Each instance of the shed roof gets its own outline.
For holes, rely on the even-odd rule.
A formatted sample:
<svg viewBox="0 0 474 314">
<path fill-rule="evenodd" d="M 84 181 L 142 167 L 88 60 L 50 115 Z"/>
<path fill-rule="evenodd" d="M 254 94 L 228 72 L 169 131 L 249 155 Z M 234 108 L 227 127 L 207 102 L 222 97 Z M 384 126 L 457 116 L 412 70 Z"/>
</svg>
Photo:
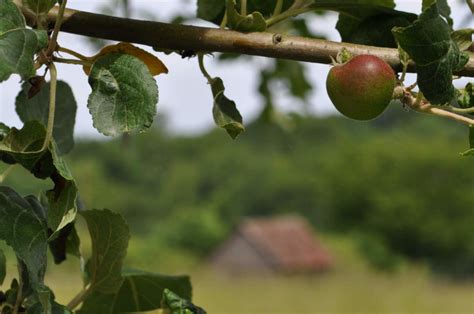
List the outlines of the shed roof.
<svg viewBox="0 0 474 314">
<path fill-rule="evenodd" d="M 332 264 L 332 258 L 327 250 L 322 247 L 315 237 L 309 224 L 301 218 L 297 217 L 278 217 L 280 218 L 258 219 L 248 219 L 241 224 L 237 232 L 247 240 L 257 251 L 261 252 L 266 261 L 280 270 L 289 271 L 293 271 L 312 270 L 317 271 L 329 268 Z"/>
</svg>

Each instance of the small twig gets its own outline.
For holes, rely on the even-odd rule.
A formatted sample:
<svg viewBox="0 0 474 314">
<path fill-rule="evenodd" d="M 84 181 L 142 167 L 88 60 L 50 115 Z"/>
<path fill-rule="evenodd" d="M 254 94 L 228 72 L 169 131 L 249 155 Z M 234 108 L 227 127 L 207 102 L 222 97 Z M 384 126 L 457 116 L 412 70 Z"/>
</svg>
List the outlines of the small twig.
<svg viewBox="0 0 474 314">
<path fill-rule="evenodd" d="M 465 124 L 469 126 L 474 126 L 474 120 L 459 114 L 442 109 L 436 106 L 431 105 L 428 101 L 424 100 L 421 92 L 417 94 L 416 99 L 413 95 L 409 90 L 405 89 L 405 94 L 402 100 L 403 103 L 415 111 L 423 113 L 430 114 L 451 119 L 452 120 Z"/>
<path fill-rule="evenodd" d="M 60 6 L 56 20 L 56 22 L 54 28 L 48 47 L 46 51 L 46 56 L 51 56 L 56 49 L 57 41 L 62 22 L 67 2 L 67 0 L 63 0 Z"/>
<path fill-rule="evenodd" d="M 67 305 L 66 307 L 71 311 L 72 311 L 83 302 L 85 298 L 89 293 L 90 292 L 89 287 L 86 287 L 78 293 Z"/>
<path fill-rule="evenodd" d="M 227 11 L 226 11 L 222 20 L 220 24 L 220 29 L 225 29 L 228 20 Z"/>
<path fill-rule="evenodd" d="M 474 113 L 474 107 L 468 108 L 460 108 L 448 105 L 446 106 L 432 106 L 433 108 L 437 108 L 445 110 L 449 110 L 449 111 L 457 113 L 464 114 Z"/>
</svg>

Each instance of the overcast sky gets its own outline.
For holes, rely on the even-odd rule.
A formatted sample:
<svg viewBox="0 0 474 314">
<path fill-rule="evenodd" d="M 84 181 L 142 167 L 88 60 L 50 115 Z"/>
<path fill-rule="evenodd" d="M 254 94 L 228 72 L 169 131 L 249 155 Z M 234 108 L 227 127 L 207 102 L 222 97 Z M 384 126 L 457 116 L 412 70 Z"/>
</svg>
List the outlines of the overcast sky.
<svg viewBox="0 0 474 314">
<path fill-rule="evenodd" d="M 182 60 L 179 56 L 158 54 L 170 70 L 169 74 L 157 76 L 160 95 L 158 107 L 159 115 L 167 116 L 167 128 L 176 133 L 187 134 L 206 131 L 213 126 L 212 113 L 212 97 L 210 90 L 198 69 L 196 59 Z M 250 121 L 261 111 L 261 99 L 257 92 L 257 68 L 262 67 L 268 62 L 265 58 L 257 58 L 252 62 L 236 62 L 223 64 L 207 58 L 208 69 L 212 75 L 222 77 L 225 83 L 228 97 L 235 100 L 245 120 Z M 93 128 L 91 119 L 86 105 L 90 89 L 86 77 L 79 66 L 58 65 L 59 78 L 68 82 L 73 88 L 78 105 L 78 113 L 75 130 L 77 137 L 100 136 Z M 139 17 L 150 13 L 157 17 L 157 21 L 166 21 L 177 12 L 193 14 L 196 10 L 194 1 L 158 0 L 132 0 L 135 17 Z M 329 68 L 325 65 L 308 64 L 308 74 L 316 88 L 311 97 L 311 111 L 320 114 L 335 113 L 324 88 L 326 76 Z M 0 85 L 0 121 L 12 126 L 20 127 L 21 123 L 16 115 L 13 104 L 20 87 L 18 75 Z M 80 36 L 61 33 L 59 40 L 61 45 L 78 51 L 86 55 L 96 54 L 96 49 Z M 330 40 L 341 40 L 334 28 L 338 14 L 330 14 L 325 17 L 316 19 L 311 27 L 319 33 L 326 34 Z M 68 4 L 70 8 L 88 11 L 95 11 L 108 0 L 69 0 Z M 459 23 L 467 15 L 467 6 L 460 1 L 449 0 L 455 22 Z M 397 9 L 419 13 L 422 1 L 404 0 L 397 0 Z M 300 107 L 282 93 L 280 100 L 281 110 L 296 110 Z M 474 18 L 464 26 L 474 27 Z M 460 86 L 468 80 L 456 81 L 456 85 Z"/>
</svg>

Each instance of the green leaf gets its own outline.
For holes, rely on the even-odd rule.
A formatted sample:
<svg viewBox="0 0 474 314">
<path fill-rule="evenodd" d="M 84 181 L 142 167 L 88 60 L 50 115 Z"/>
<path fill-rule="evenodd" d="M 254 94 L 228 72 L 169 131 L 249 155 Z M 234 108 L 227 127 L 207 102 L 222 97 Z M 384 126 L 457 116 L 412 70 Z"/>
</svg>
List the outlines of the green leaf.
<svg viewBox="0 0 474 314">
<path fill-rule="evenodd" d="M 225 88 L 222 79 L 217 77 L 213 79 L 211 83 L 211 87 L 214 98 L 213 115 L 215 123 L 220 127 L 225 129 L 230 136 L 234 139 L 242 133 L 245 129 L 243 125 L 243 121 L 242 117 L 237 108 L 235 102 L 227 98 L 224 94 Z"/>
<path fill-rule="evenodd" d="M 4 253 L 3 250 L 0 249 L 0 286 L 3 285 L 4 279 L 5 281 L 6 273 L 6 258 Z"/>
<path fill-rule="evenodd" d="M 59 264 L 66 260 L 67 254 L 72 255 L 78 258 L 81 258 L 80 245 L 80 239 L 77 233 L 74 223 L 67 224 L 67 226 L 60 230 L 55 238 L 49 241 L 49 248 L 53 256 L 55 264 Z"/>
<path fill-rule="evenodd" d="M 267 29 L 267 25 L 264 16 L 259 12 L 254 12 L 246 16 L 239 14 L 235 8 L 236 4 L 234 0 L 227 0 L 226 4 L 226 8 L 228 21 L 228 26 L 232 29 L 237 31 L 246 32 L 262 32 Z"/>
<path fill-rule="evenodd" d="M 409 54 L 411 58 L 416 64 L 416 69 L 418 76 L 417 81 L 420 89 L 424 95 L 432 104 L 439 105 L 443 105 L 452 101 L 456 95 L 454 87 L 452 83 L 452 73 L 463 68 L 469 59 L 467 55 L 460 52 L 458 48 L 451 38 L 451 31 L 449 26 L 444 19 L 440 16 L 436 5 L 434 4 L 421 14 L 419 18 L 409 26 L 404 28 L 395 28 L 393 32 L 401 47 Z"/>
<path fill-rule="evenodd" d="M 90 291 L 93 291 L 106 294 L 112 294 L 117 292 L 120 288 L 123 282 L 123 278 L 121 273 L 123 261 L 126 255 L 130 234 L 128 226 L 122 216 L 105 209 L 103 210 L 95 210 L 81 211 L 80 214 L 86 221 L 90 234 L 92 242 L 92 255 L 89 262 L 90 280 Z"/>
<path fill-rule="evenodd" d="M 453 23 L 453 21 L 451 17 L 450 18 L 451 12 L 451 10 L 447 0 L 423 0 L 422 5 L 422 11 L 423 11 L 427 10 L 430 6 L 436 3 L 437 6 L 440 13 L 446 20 L 451 27 L 452 27 Z"/>
<path fill-rule="evenodd" d="M 0 122 L 0 141 L 4 141 L 2 140 L 7 136 L 10 131 L 10 128 L 6 125 Z"/>
<path fill-rule="evenodd" d="M 47 230 L 47 225 L 44 210 L 36 199 L 32 197 L 23 198 L 10 188 L 6 187 L 0 187 L 0 239 L 5 240 L 9 246 L 13 248 L 18 258 L 23 262 L 27 269 L 28 277 L 29 282 L 36 288 L 42 286 L 47 260 L 47 241 L 48 237 Z"/>
<path fill-rule="evenodd" d="M 165 289 L 172 289 L 187 299 L 191 299 L 191 294 L 192 290 L 190 281 L 188 276 L 167 276 L 139 271 L 126 271 L 122 273 L 124 280 L 118 292 L 113 294 L 94 293 L 88 297 L 81 309 L 80 313 L 92 313 L 96 312 L 105 313 L 111 313 L 134 312 L 153 311 L 162 307 L 161 298 Z"/>
<path fill-rule="evenodd" d="M 22 0 L 22 2 L 23 6 L 27 8 L 33 12 L 37 15 L 47 13 L 54 7 L 57 2 L 56 0 Z"/>
<path fill-rule="evenodd" d="M 180 296 L 168 289 L 164 290 L 162 303 L 164 308 L 169 310 L 171 314 L 206 314 L 205 310 L 193 304 L 189 301 L 180 297 Z"/>
<path fill-rule="evenodd" d="M 225 10 L 226 5 L 224 1 L 220 0 L 198 0 L 197 5 L 197 17 L 209 21 L 214 22 L 219 25 L 219 21 L 223 18 Z"/>
<path fill-rule="evenodd" d="M 92 92 L 88 100 L 88 107 L 93 118 L 95 128 L 100 132 L 106 135 L 117 135 L 134 131 L 143 131 L 150 127 L 156 114 L 156 105 L 158 101 L 158 89 L 155 81 L 147 67 L 141 60 L 133 56 L 126 54 L 112 53 L 99 58 L 92 67 L 89 79 L 89 83 L 92 88 Z"/>
<path fill-rule="evenodd" d="M 43 125 L 36 121 L 30 121 L 25 123 L 24 127 L 20 130 L 12 128 L 8 134 L 0 144 L 0 159 L 11 164 L 17 163 L 21 165 L 37 177 L 42 179 L 51 178 L 55 185 L 53 190 L 47 192 L 49 201 L 48 216 L 48 224 L 53 232 L 57 232 L 75 219 L 77 208 L 75 203 L 77 196 L 77 188 L 73 178 L 64 160 L 58 156 L 56 146 L 53 141 L 46 151 L 37 151 L 42 147 L 44 140 L 46 131 Z"/>
<path fill-rule="evenodd" d="M 462 29 L 452 32 L 451 37 L 452 39 L 457 45 L 461 51 L 464 51 L 469 49 L 473 42 L 472 40 L 472 36 L 474 33 L 474 29 L 470 28 L 466 29 Z"/>
<path fill-rule="evenodd" d="M 62 81 L 58 81 L 57 86 L 56 105 L 54 127 L 53 132 L 53 136 L 58 147 L 60 156 L 71 151 L 74 145 L 74 129 L 77 107 L 73 92 L 68 84 Z M 30 99 L 28 95 L 29 91 L 32 86 L 29 82 L 25 82 L 22 87 L 22 91 L 18 95 L 16 99 L 16 110 L 22 122 L 33 121 L 35 120 L 41 122 L 46 128 L 48 121 L 50 82 L 43 86 L 37 95 Z"/>
<path fill-rule="evenodd" d="M 35 74 L 34 63 L 34 54 L 46 46 L 47 42 L 47 33 L 44 31 L 37 31 L 26 28 L 26 23 L 24 18 L 17 6 L 10 0 L 2 0 L 0 3 L 0 11 L 3 15 L 0 19 L 0 82 L 8 79 L 14 73 L 19 74 L 24 79 L 29 78 Z"/>
<path fill-rule="evenodd" d="M 360 44 L 388 47 L 397 47 L 396 43 L 390 29 L 396 26 L 406 26 L 416 19 L 417 15 L 410 13 L 394 10 L 395 4 L 393 0 L 327 0 L 323 1 L 319 0 L 315 0 L 311 6 L 315 9 L 332 10 L 340 13 L 338 22 L 336 27 L 340 34 L 342 41 Z"/>
<path fill-rule="evenodd" d="M 468 83 L 463 90 L 458 90 L 458 96 L 457 98 L 459 107 L 465 109 L 474 108 L 474 84 L 472 83 Z M 474 115 L 474 112 L 469 114 Z"/>
</svg>

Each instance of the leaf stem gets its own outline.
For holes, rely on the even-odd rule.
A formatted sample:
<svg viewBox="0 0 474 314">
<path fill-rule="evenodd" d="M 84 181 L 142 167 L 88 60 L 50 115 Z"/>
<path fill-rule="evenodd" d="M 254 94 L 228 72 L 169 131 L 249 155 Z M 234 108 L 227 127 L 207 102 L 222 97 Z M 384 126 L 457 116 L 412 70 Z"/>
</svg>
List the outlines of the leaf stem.
<svg viewBox="0 0 474 314">
<path fill-rule="evenodd" d="M 468 108 L 460 108 L 452 106 L 432 106 L 432 107 L 441 109 L 448 110 L 452 112 L 463 114 L 465 114 L 474 113 L 474 107 Z"/>
<path fill-rule="evenodd" d="M 58 37 L 62 22 L 67 2 L 67 0 L 62 0 L 62 2 L 59 8 L 59 9 L 54 28 L 48 47 L 46 51 L 46 56 L 51 56 L 56 49 Z"/>
<path fill-rule="evenodd" d="M 91 60 L 92 58 L 85 56 L 73 50 L 63 47 L 59 47 L 58 46 L 57 51 L 66 53 L 75 57 L 81 60 L 86 61 Z"/>
<path fill-rule="evenodd" d="M 283 0 L 277 0 L 277 2 L 274 9 L 273 16 L 276 16 L 280 14 L 282 10 L 283 4 Z"/>
<path fill-rule="evenodd" d="M 203 53 L 199 53 L 198 55 L 198 59 L 199 67 L 201 71 L 204 76 L 208 81 L 210 83 L 211 83 L 213 79 L 212 77 L 207 71 L 204 64 L 204 55 Z"/>
<path fill-rule="evenodd" d="M 289 18 L 294 17 L 301 14 L 309 12 L 313 10 L 313 8 L 309 7 L 304 7 L 300 8 L 290 9 L 280 14 L 276 15 L 272 17 L 267 20 L 267 26 L 269 27 L 280 22 Z"/>
<path fill-rule="evenodd" d="M 220 29 L 224 29 L 226 27 L 228 19 L 227 11 L 226 11 L 222 20 L 220 24 Z"/>
<path fill-rule="evenodd" d="M 80 291 L 66 306 L 70 311 L 73 311 L 77 306 L 81 304 L 89 293 L 90 292 L 89 287 L 86 287 Z"/>
<path fill-rule="evenodd" d="M 83 65 L 91 65 L 92 62 L 84 60 L 68 59 L 56 57 L 53 57 L 53 61 L 60 63 L 68 64 Z"/>
<path fill-rule="evenodd" d="M 5 180 L 11 173 L 14 168 L 15 168 L 16 164 L 15 164 L 8 166 L 8 167 L 0 176 L 0 184 L 2 184 Z"/>
<path fill-rule="evenodd" d="M 49 105 L 48 120 L 45 139 L 41 151 L 46 150 L 50 143 L 53 135 L 54 121 L 55 117 L 56 101 L 57 79 L 57 70 L 53 62 L 48 65 L 50 76 L 50 98 Z"/>
</svg>

